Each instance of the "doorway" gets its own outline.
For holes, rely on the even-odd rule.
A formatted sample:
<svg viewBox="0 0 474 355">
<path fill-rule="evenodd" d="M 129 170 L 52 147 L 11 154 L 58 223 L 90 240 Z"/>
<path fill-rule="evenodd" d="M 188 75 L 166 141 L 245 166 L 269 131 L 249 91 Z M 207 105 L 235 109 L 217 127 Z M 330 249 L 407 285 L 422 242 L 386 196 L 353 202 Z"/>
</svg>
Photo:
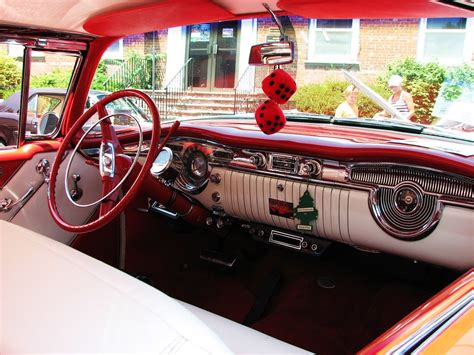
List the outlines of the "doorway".
<svg viewBox="0 0 474 355">
<path fill-rule="evenodd" d="M 188 58 L 194 58 L 188 70 L 189 83 L 193 88 L 205 90 L 224 89 L 231 89 L 235 86 L 236 76 L 237 51 L 239 38 L 239 27 L 240 21 L 228 21 L 224 22 L 200 24 L 189 26 L 187 36 L 187 48 Z"/>
</svg>

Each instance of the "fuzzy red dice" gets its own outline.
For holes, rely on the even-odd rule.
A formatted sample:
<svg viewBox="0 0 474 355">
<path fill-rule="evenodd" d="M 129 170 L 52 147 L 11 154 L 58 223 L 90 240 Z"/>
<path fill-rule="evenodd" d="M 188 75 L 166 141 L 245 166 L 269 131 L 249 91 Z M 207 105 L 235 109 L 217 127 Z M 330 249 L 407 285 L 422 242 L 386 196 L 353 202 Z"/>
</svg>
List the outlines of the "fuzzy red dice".
<svg viewBox="0 0 474 355">
<path fill-rule="evenodd" d="M 258 125 L 263 132 L 268 135 L 276 133 L 284 127 L 286 123 L 286 118 L 283 113 L 278 104 L 271 100 L 267 100 L 256 109 L 255 116 Z"/>
<path fill-rule="evenodd" d="M 285 104 L 296 91 L 297 87 L 295 82 L 291 76 L 283 69 L 276 69 L 265 78 L 262 82 L 262 88 L 266 95 L 271 99 L 279 104 Z"/>
</svg>

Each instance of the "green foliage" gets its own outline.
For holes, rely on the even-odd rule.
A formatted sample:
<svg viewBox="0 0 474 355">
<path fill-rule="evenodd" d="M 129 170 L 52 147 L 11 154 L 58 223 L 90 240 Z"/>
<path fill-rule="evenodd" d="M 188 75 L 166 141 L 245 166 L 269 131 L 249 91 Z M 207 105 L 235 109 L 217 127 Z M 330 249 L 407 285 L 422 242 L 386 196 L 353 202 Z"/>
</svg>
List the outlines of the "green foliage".
<svg viewBox="0 0 474 355">
<path fill-rule="evenodd" d="M 345 100 L 344 91 L 349 84 L 347 81 L 342 81 L 334 79 L 328 79 L 327 81 L 317 84 L 311 84 L 300 87 L 294 97 L 296 108 L 300 111 L 317 113 L 329 115 L 334 115 L 337 106 Z M 377 112 L 382 111 L 374 102 L 363 94 L 359 94 L 358 103 L 360 117 L 371 117 Z M 368 85 L 376 92 L 384 97 L 388 97 L 388 90 L 385 85 L 378 83 Z"/>
<path fill-rule="evenodd" d="M 330 79 L 320 84 L 311 84 L 299 87 L 294 97 L 294 101 L 298 110 L 305 112 L 310 112 L 329 115 L 334 115 L 335 110 L 340 103 L 345 100 L 343 93 L 348 84 L 343 81 L 338 81 L 334 79 Z"/>
<path fill-rule="evenodd" d="M 99 63 L 91 85 L 91 89 L 100 90 L 104 90 L 106 89 L 104 85 L 105 82 L 107 78 L 107 65 L 105 61 L 101 60 Z"/>
<path fill-rule="evenodd" d="M 5 52 L 0 52 L 0 98 L 4 99 L 10 96 L 13 92 L 17 91 L 21 82 L 21 72 L 17 65 L 17 63 L 14 58 L 9 57 Z"/>
<path fill-rule="evenodd" d="M 446 76 L 446 69 L 436 63 L 419 63 L 411 58 L 407 58 L 389 65 L 386 73 L 378 77 L 379 84 L 386 84 L 390 76 L 396 74 L 402 76 L 404 80 L 403 85 L 404 89 L 412 95 L 415 106 L 415 121 L 423 123 L 431 123 L 435 119 L 431 115 L 439 90 Z"/>
<path fill-rule="evenodd" d="M 442 94 L 445 99 L 449 101 L 453 101 L 457 99 L 462 93 L 464 87 L 471 89 L 474 85 L 474 66 L 472 65 L 465 64 L 458 67 L 451 68 L 447 73 L 445 81 L 446 85 L 443 90 Z"/>
<path fill-rule="evenodd" d="M 149 54 L 143 55 L 131 49 L 126 51 L 124 61 L 114 61 L 114 63 L 107 63 L 110 73 L 104 81 L 105 90 L 114 91 L 129 88 L 143 89 L 147 90 L 152 89 L 153 71 L 153 64 L 155 64 L 155 87 L 158 88 L 162 83 L 164 77 L 163 66 L 165 56 L 162 54 Z"/>
<path fill-rule="evenodd" d="M 43 88 L 47 87 L 68 89 L 69 84 L 71 79 L 72 73 L 72 69 L 54 69 L 50 72 L 33 76 L 30 81 L 30 87 L 35 88 Z"/>
</svg>

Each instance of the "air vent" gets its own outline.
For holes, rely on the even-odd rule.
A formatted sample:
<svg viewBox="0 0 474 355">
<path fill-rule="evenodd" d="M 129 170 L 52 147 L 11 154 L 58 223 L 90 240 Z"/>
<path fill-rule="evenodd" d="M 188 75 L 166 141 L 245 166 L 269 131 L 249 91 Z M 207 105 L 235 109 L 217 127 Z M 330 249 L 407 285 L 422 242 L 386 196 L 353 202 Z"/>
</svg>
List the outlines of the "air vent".
<svg viewBox="0 0 474 355">
<path fill-rule="evenodd" d="M 234 154 L 232 151 L 223 149 L 216 149 L 212 154 L 215 159 L 222 160 L 232 160 L 234 155 Z"/>
<path fill-rule="evenodd" d="M 271 166 L 270 170 L 280 172 L 290 173 L 292 174 L 297 173 L 298 169 L 298 160 L 297 158 L 293 156 L 283 155 L 277 155 L 273 154 L 272 156 L 271 154 Z"/>
<path fill-rule="evenodd" d="M 353 167 L 351 170 L 350 180 L 354 182 L 394 187 L 403 182 L 407 181 L 415 183 L 421 187 L 423 191 L 431 193 L 450 196 L 470 199 L 474 198 L 474 184 L 473 180 L 457 176 L 445 174 L 440 172 L 432 171 L 411 167 L 391 165 L 365 165 L 361 164 Z"/>
</svg>

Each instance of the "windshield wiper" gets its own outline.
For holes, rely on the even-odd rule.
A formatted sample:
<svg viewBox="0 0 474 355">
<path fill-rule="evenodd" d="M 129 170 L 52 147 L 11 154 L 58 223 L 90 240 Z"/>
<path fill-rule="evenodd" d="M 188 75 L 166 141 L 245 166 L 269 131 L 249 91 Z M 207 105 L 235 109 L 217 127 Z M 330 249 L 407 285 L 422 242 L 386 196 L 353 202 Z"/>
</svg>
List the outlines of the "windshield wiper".
<svg viewBox="0 0 474 355">
<path fill-rule="evenodd" d="M 355 119 L 337 118 L 333 118 L 331 122 L 334 124 L 363 127 L 392 130 L 403 132 L 414 133 L 422 133 L 425 127 L 422 125 L 409 122 L 397 122 L 384 120 L 370 119 Z"/>
<path fill-rule="evenodd" d="M 331 123 L 333 118 L 333 116 L 324 115 L 320 114 L 304 113 L 303 112 L 299 113 L 288 112 L 284 112 L 286 117 L 287 117 L 287 120 L 297 122 L 319 123 Z"/>
</svg>

